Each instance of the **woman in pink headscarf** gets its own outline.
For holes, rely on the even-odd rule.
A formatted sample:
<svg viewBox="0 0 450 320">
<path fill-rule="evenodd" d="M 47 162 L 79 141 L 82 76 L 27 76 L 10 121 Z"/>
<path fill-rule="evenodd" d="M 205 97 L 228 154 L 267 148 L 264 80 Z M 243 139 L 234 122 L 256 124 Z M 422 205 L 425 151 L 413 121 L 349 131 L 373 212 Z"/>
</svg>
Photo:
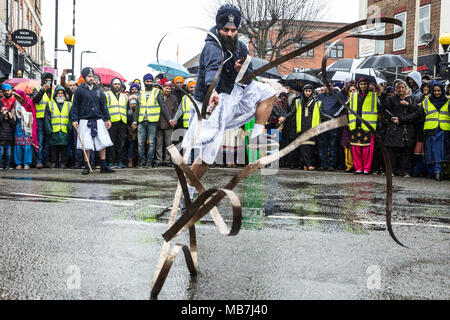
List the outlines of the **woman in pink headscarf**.
<svg viewBox="0 0 450 320">
<path fill-rule="evenodd" d="M 14 93 L 16 101 L 13 111 L 13 116 L 17 122 L 16 127 L 15 136 L 14 159 L 16 165 L 16 169 L 22 169 L 29 170 L 32 162 L 33 150 L 33 146 L 38 152 L 37 129 L 36 112 L 35 107 L 31 99 L 26 96 L 25 92 L 18 90 Z"/>
</svg>

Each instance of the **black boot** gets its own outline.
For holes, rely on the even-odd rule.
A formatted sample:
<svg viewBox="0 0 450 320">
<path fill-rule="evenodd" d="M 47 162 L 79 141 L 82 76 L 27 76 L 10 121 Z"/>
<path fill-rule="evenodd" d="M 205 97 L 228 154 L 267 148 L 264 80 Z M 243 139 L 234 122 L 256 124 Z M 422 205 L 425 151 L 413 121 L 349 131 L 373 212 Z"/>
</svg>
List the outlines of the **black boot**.
<svg viewBox="0 0 450 320">
<path fill-rule="evenodd" d="M 82 175 L 89 175 L 90 173 L 89 165 L 86 163 L 84 168 L 82 172 Z"/>
</svg>

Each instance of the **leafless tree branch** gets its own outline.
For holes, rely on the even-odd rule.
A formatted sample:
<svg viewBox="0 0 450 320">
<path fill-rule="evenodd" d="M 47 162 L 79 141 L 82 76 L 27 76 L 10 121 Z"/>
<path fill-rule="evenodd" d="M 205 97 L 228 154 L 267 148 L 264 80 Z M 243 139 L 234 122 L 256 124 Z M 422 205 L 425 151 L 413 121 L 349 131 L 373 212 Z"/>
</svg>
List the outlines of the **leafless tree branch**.
<svg viewBox="0 0 450 320">
<path fill-rule="evenodd" d="M 240 34 L 246 37 L 253 48 L 256 56 L 264 59 L 269 58 L 272 60 L 282 52 L 288 50 L 293 44 L 300 43 L 305 40 L 313 22 L 321 18 L 325 8 L 324 0 L 216 0 L 209 10 L 211 17 L 215 17 L 217 11 L 220 6 L 226 3 L 232 4 L 239 8 L 242 14 L 242 18 L 241 25 L 239 29 Z"/>
</svg>

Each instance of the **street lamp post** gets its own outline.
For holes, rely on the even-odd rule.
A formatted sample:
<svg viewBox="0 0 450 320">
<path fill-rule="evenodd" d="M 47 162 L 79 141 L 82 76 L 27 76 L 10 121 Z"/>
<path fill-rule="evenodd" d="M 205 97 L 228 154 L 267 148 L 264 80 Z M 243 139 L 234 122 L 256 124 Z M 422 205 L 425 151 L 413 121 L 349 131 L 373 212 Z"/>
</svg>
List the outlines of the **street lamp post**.
<svg viewBox="0 0 450 320">
<path fill-rule="evenodd" d="M 97 53 L 97 52 L 86 50 L 88 51 L 83 51 L 81 52 L 80 63 L 80 74 L 81 74 L 83 67 L 83 54 L 86 53 Z"/>
<path fill-rule="evenodd" d="M 75 37 L 75 27 L 76 9 L 76 0 L 73 0 L 73 37 Z M 72 53 L 72 71 L 71 80 L 75 80 L 75 73 L 74 69 L 75 57 L 75 50 L 73 50 Z"/>
<path fill-rule="evenodd" d="M 443 76 L 446 80 L 450 80 L 450 72 L 449 68 L 450 62 L 450 52 L 448 52 L 448 49 L 450 45 L 450 33 L 445 33 L 440 36 L 439 41 L 442 46 L 444 53 L 441 57 L 441 75 L 443 72 Z"/>
</svg>

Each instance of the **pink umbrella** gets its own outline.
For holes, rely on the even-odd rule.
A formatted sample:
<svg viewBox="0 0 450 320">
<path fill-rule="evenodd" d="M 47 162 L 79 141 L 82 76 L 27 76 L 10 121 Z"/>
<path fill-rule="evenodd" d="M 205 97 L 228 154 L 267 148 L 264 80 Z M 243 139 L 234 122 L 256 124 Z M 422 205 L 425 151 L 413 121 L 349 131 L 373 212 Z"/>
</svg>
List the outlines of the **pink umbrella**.
<svg viewBox="0 0 450 320">
<path fill-rule="evenodd" d="M 4 84 L 8 84 L 12 86 L 13 88 L 19 84 L 25 82 L 31 81 L 33 79 L 23 78 L 10 78 L 12 79 L 7 79 L 7 80 L 2 83 Z"/>
<path fill-rule="evenodd" d="M 101 79 L 101 83 L 105 85 L 110 85 L 111 81 L 115 78 L 119 78 L 122 82 L 126 82 L 126 79 L 119 73 L 111 69 L 105 68 L 93 68 L 96 75 L 99 75 Z"/>
</svg>

